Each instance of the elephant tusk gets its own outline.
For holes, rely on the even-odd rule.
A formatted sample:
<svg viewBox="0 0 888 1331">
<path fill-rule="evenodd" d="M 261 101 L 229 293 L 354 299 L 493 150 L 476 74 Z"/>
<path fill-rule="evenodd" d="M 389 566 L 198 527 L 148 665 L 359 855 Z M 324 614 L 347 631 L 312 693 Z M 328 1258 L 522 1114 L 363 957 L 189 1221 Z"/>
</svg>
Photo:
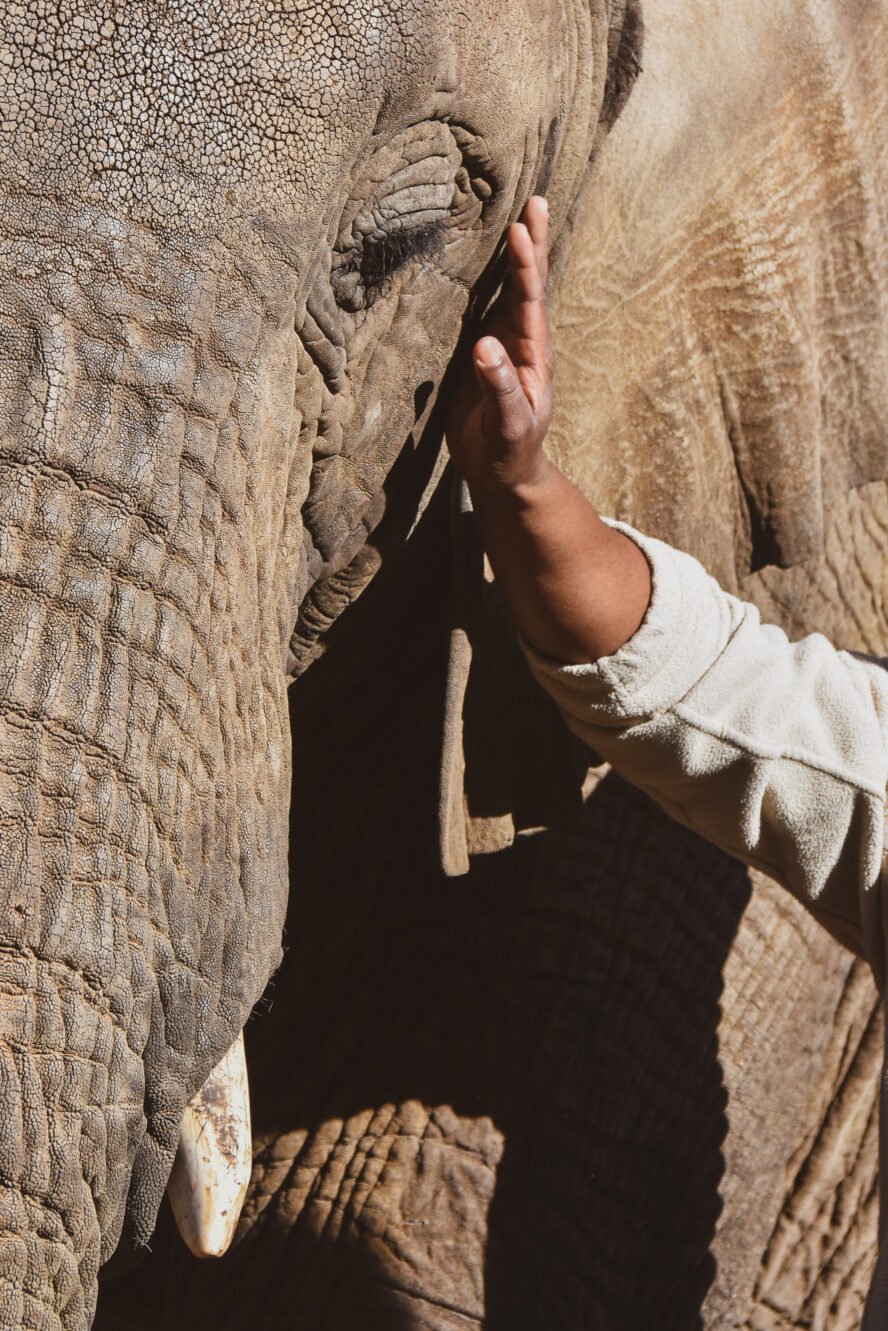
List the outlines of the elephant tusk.
<svg viewBox="0 0 888 1331">
<path fill-rule="evenodd" d="M 252 1159 L 249 1093 L 243 1036 L 242 1032 L 187 1106 L 182 1120 L 180 1141 L 167 1190 L 179 1233 L 192 1253 L 199 1257 L 222 1256 L 231 1244 L 249 1183 Z"/>
</svg>

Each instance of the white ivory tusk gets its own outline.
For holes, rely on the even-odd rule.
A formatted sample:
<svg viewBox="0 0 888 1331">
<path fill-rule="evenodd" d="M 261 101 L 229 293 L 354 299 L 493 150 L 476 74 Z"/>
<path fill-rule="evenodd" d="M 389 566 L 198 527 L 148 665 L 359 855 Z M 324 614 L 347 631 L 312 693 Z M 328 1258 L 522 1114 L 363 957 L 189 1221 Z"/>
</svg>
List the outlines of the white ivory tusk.
<svg viewBox="0 0 888 1331">
<path fill-rule="evenodd" d="M 193 1254 L 200 1257 L 222 1256 L 230 1246 L 247 1190 L 252 1161 L 249 1090 L 242 1032 L 187 1107 L 182 1121 L 180 1142 L 167 1190 L 179 1233 Z"/>
</svg>

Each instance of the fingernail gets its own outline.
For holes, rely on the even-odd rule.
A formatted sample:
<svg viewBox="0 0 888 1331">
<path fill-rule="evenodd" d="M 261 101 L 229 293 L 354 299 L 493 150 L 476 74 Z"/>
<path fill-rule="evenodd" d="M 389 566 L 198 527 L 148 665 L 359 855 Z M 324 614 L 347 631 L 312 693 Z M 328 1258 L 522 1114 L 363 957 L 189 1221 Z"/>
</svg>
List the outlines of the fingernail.
<svg viewBox="0 0 888 1331">
<path fill-rule="evenodd" d="M 480 364 L 489 367 L 496 367 L 502 363 L 502 353 L 497 343 L 492 340 L 484 339 L 477 345 L 478 359 Z"/>
<path fill-rule="evenodd" d="M 548 214 L 549 210 L 549 203 L 547 198 L 540 195 L 545 214 Z"/>
</svg>

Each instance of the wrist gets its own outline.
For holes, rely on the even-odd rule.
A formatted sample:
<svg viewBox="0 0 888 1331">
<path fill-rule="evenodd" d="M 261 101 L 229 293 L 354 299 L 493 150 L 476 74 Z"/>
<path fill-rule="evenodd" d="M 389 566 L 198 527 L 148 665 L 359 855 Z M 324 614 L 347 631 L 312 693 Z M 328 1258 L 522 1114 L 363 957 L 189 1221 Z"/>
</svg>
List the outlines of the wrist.
<svg viewBox="0 0 888 1331">
<path fill-rule="evenodd" d="M 492 468 L 482 477 L 466 478 L 474 508 L 479 511 L 489 507 L 512 510 L 517 513 L 547 503 L 560 487 L 569 483 L 560 470 L 541 450 L 531 465 L 517 472 L 513 466 L 506 472 Z"/>
</svg>

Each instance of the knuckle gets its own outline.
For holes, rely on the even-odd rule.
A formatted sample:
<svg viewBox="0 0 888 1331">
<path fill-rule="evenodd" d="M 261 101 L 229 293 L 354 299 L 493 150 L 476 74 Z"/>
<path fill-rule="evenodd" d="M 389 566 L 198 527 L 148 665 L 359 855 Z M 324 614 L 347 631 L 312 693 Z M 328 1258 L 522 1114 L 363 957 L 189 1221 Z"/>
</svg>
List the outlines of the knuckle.
<svg viewBox="0 0 888 1331">
<path fill-rule="evenodd" d="M 507 370 L 501 374 L 498 386 L 498 392 L 501 397 L 511 399 L 515 397 L 520 391 L 520 386 L 516 377 L 512 372 Z"/>
</svg>

